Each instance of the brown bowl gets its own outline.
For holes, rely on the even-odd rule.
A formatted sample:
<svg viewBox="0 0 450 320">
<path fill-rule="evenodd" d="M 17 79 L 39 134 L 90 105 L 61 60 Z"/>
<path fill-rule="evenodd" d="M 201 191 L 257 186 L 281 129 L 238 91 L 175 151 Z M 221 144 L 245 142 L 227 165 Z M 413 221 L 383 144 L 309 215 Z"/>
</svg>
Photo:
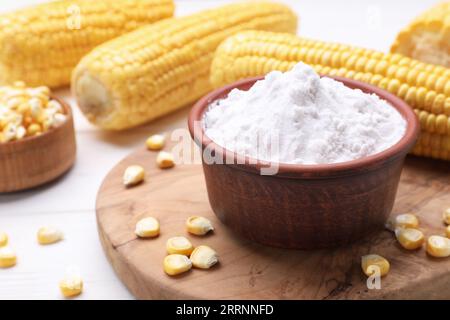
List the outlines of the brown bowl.
<svg viewBox="0 0 450 320">
<path fill-rule="evenodd" d="M 392 209 L 405 156 L 414 146 L 419 134 L 419 123 L 413 111 L 405 102 L 393 95 L 374 86 L 357 81 L 338 77 L 332 77 L 351 88 L 357 88 L 367 93 L 374 93 L 397 109 L 407 122 L 406 132 L 402 139 L 393 146 L 379 153 L 363 158 L 341 163 L 317 165 L 277 164 L 245 157 L 220 147 L 205 135 L 203 128 L 203 116 L 210 103 L 223 98 L 233 89 L 247 90 L 263 76 L 240 81 L 216 90 L 206 96 L 196 103 L 189 115 L 189 130 L 196 143 L 202 148 L 203 154 L 210 154 L 216 159 L 222 159 L 224 164 L 212 163 L 203 157 L 203 167 L 209 200 L 213 210 L 220 220 L 238 234 L 262 244 L 279 247 L 309 249 L 331 247 L 348 244 L 383 227 Z M 278 173 L 274 175 L 261 175 L 260 170 L 270 165 L 279 165 Z"/>
<path fill-rule="evenodd" d="M 67 120 L 61 125 L 38 136 L 25 138 L 17 141 L 0 144 L 0 192 L 2 193 L 19 191 L 39 186 L 55 179 L 67 171 L 73 164 L 75 159 L 76 149 L 73 116 L 69 105 L 62 100 L 52 97 L 52 99 L 57 100 L 63 107 L 67 116 Z"/>
</svg>

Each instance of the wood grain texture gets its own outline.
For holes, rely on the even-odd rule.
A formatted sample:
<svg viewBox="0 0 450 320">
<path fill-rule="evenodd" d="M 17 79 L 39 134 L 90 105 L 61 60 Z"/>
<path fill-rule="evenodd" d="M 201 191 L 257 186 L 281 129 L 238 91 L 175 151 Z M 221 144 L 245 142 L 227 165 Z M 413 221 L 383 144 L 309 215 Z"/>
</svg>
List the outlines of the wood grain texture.
<svg viewBox="0 0 450 320">
<path fill-rule="evenodd" d="M 155 161 L 156 154 L 142 149 L 132 154 L 117 165 L 106 177 L 98 193 L 96 209 L 99 234 L 104 249 L 117 274 L 135 296 L 141 299 L 367 299 L 390 298 L 396 299 L 417 298 L 450 298 L 450 259 L 434 259 L 427 256 L 424 249 L 412 252 L 404 250 L 399 246 L 390 231 L 382 231 L 349 246 L 334 249 L 309 251 L 278 249 L 259 245 L 245 240 L 234 234 L 217 219 L 209 206 L 201 165 L 179 165 L 172 169 L 163 171 L 156 168 Z M 414 212 L 419 216 L 425 235 L 442 234 L 444 229 L 441 219 L 441 210 L 450 204 L 450 168 L 447 163 L 417 158 L 408 158 L 404 168 L 393 213 Z M 194 270 L 176 277 L 169 277 L 163 272 L 162 263 L 165 254 L 165 243 L 168 238 L 177 235 L 185 235 L 196 245 L 206 244 L 217 250 L 220 256 L 220 264 L 210 270 Z M 385 256 L 391 263 L 391 271 L 382 281 L 380 290 L 367 290 L 366 278 L 361 271 L 360 264 L 361 255 L 375 253 Z M 198 237 L 187 234 L 184 225 L 186 218 L 191 215 L 201 215 L 211 219 L 216 228 L 214 233 L 206 237 Z M 161 234 L 158 238 L 149 240 L 137 239 L 133 232 L 136 221 L 148 215 L 158 218 L 161 224 Z M 126 190 L 121 183 L 123 170 L 130 164 L 143 164 L 147 173 L 146 180 L 142 185 Z"/>
<path fill-rule="evenodd" d="M 12 192 L 19 191 L 35 187 L 44 184 L 53 180 L 65 173 L 74 163 L 76 152 L 76 148 L 74 126 L 72 113 L 69 105 L 60 99 L 54 98 L 62 105 L 67 116 L 66 122 L 61 125 L 38 136 L 26 138 L 21 140 L 0 144 L 0 192 Z"/>
</svg>

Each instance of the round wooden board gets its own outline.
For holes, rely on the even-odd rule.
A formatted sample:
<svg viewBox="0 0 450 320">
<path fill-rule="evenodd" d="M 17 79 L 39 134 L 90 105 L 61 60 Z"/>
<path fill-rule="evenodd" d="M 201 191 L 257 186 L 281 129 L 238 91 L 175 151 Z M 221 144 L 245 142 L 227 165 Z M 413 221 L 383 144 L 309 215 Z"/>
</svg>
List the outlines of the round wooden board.
<svg viewBox="0 0 450 320">
<path fill-rule="evenodd" d="M 388 298 L 400 299 L 411 298 L 450 298 L 450 258 L 438 260 L 427 256 L 424 249 L 412 252 L 401 249 L 390 232 L 381 231 L 351 246 L 329 250 L 305 251 L 276 249 L 251 243 L 235 235 L 216 218 L 209 205 L 201 165 L 178 165 L 173 169 L 159 170 L 155 164 L 156 153 L 141 149 L 121 161 L 106 177 L 98 193 L 96 208 L 99 234 L 104 249 L 117 274 L 135 296 L 140 299 L 361 299 Z M 448 163 L 410 157 L 405 165 L 393 214 L 413 211 L 419 215 L 423 231 L 427 234 L 443 234 L 444 228 L 441 219 L 442 208 L 450 205 L 450 167 Z M 220 263 L 209 270 L 193 270 L 175 277 L 170 277 L 163 272 L 162 263 L 165 256 L 165 243 L 168 238 L 177 235 L 187 236 L 195 245 L 206 244 L 215 249 L 220 257 Z M 391 263 L 391 272 L 381 280 L 381 290 L 368 290 L 365 277 L 360 270 L 360 256 L 375 252 L 386 257 Z M 216 230 L 206 237 L 198 237 L 187 234 L 184 221 L 191 215 L 200 215 L 211 219 Z M 135 222 L 146 216 L 153 216 L 159 219 L 161 226 L 161 235 L 155 239 L 139 239 L 134 235 Z M 126 167 L 133 164 L 140 164 L 146 168 L 146 182 L 129 190 L 122 186 L 122 174 Z"/>
</svg>

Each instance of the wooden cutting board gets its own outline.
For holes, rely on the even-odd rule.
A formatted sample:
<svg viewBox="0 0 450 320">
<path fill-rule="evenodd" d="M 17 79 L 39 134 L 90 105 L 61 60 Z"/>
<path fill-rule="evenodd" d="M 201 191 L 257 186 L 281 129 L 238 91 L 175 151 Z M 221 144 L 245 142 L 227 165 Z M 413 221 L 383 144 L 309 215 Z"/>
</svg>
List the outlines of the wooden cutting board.
<svg viewBox="0 0 450 320">
<path fill-rule="evenodd" d="M 424 249 L 411 252 L 400 248 L 390 231 L 382 231 L 351 246 L 329 250 L 306 251 L 277 249 L 252 243 L 235 235 L 216 218 L 209 205 L 201 165 L 180 165 L 168 170 L 159 170 L 155 164 L 156 153 L 141 149 L 124 159 L 106 177 L 98 193 L 96 209 L 99 234 L 104 250 L 117 274 L 133 294 L 140 299 L 367 299 L 390 298 L 394 299 L 421 298 L 450 298 L 450 258 L 438 259 L 428 257 Z M 411 157 L 406 161 L 393 214 L 413 212 L 419 216 L 422 229 L 426 235 L 445 233 L 441 218 L 442 209 L 450 205 L 450 163 Z M 195 245 L 207 244 L 220 254 L 220 264 L 209 270 L 192 270 L 176 277 L 166 276 L 161 265 L 165 256 L 165 243 L 168 238 L 177 235 L 187 236 Z M 381 280 L 381 289 L 368 289 L 360 265 L 361 255 L 377 252 L 391 262 L 391 272 Z M 203 237 L 190 236 L 185 230 L 185 220 L 192 215 L 200 215 L 211 219 L 216 229 L 213 234 Z M 158 238 L 145 240 L 137 238 L 134 234 L 135 222 L 148 215 L 158 218 L 161 225 L 161 233 Z M 137 187 L 125 189 L 122 184 L 122 175 L 126 167 L 133 164 L 141 164 L 146 170 L 146 181 Z"/>
</svg>

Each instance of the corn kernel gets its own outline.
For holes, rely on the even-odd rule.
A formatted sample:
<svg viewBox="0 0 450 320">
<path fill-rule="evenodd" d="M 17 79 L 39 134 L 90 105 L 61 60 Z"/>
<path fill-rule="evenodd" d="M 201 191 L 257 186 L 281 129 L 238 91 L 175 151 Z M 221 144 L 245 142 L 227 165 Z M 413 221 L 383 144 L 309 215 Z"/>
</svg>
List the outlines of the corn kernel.
<svg viewBox="0 0 450 320">
<path fill-rule="evenodd" d="M 450 239 L 441 236 L 435 235 L 433 235 L 428 238 L 427 243 L 426 249 L 428 254 L 434 257 L 449 257 L 450 255 Z"/>
<path fill-rule="evenodd" d="M 417 229 L 419 226 L 419 219 L 414 214 L 406 213 L 405 214 L 401 214 L 397 216 L 389 218 L 385 225 L 386 229 L 393 232 L 398 228 L 404 228 Z"/>
<path fill-rule="evenodd" d="M 16 135 L 15 139 L 19 140 L 23 138 L 24 137 L 25 137 L 27 131 L 24 126 L 20 126 L 17 128 Z"/>
<path fill-rule="evenodd" d="M 178 254 L 173 254 L 166 256 L 163 263 L 164 269 L 164 270 L 167 274 L 172 276 L 180 274 L 189 271 L 192 267 L 192 263 L 188 257 L 184 255 Z"/>
<path fill-rule="evenodd" d="M 10 98 L 6 99 L 6 107 L 11 110 L 17 109 L 20 105 L 26 101 L 26 100 L 20 97 L 8 97 Z"/>
<path fill-rule="evenodd" d="M 197 216 L 192 216 L 187 219 L 186 223 L 187 231 L 192 234 L 201 236 L 206 234 L 210 231 L 214 230 L 211 221 L 203 217 Z"/>
<path fill-rule="evenodd" d="M 164 147 L 165 143 L 165 137 L 162 135 L 157 134 L 149 137 L 146 141 L 146 145 L 149 150 L 160 150 Z"/>
<path fill-rule="evenodd" d="M 6 246 L 8 243 L 8 237 L 6 233 L 4 232 L 0 232 L 0 247 Z"/>
<path fill-rule="evenodd" d="M 419 226 L 419 221 L 417 217 L 415 215 L 411 214 L 401 214 L 397 216 L 396 216 L 394 222 L 395 220 L 395 228 L 408 228 L 417 229 Z"/>
<path fill-rule="evenodd" d="M 0 247 L 0 268 L 7 268 L 12 267 L 17 264 L 17 259 L 16 254 L 13 249 L 8 246 L 2 246 L 4 247 Z"/>
<path fill-rule="evenodd" d="M 53 119 L 51 118 L 45 118 L 45 120 L 43 120 L 41 124 L 42 126 L 42 130 L 43 132 L 47 132 L 53 125 Z"/>
<path fill-rule="evenodd" d="M 361 266 L 363 271 L 367 276 L 371 276 L 375 271 L 376 266 L 377 267 L 379 268 L 380 276 L 384 276 L 389 272 L 390 266 L 388 260 L 381 256 L 376 254 L 371 254 L 363 256 L 362 255 L 361 262 Z"/>
<path fill-rule="evenodd" d="M 66 275 L 64 279 L 60 281 L 59 286 L 61 292 L 64 297 L 73 297 L 81 294 L 83 290 L 83 282 L 81 277 L 77 275 Z"/>
<path fill-rule="evenodd" d="M 16 88 L 18 88 L 22 89 L 26 87 L 26 84 L 22 81 L 17 81 L 13 83 L 13 86 Z"/>
<path fill-rule="evenodd" d="M 22 125 L 26 128 L 27 128 L 28 131 L 28 127 L 33 123 L 33 120 L 31 116 L 26 116 L 23 118 Z"/>
<path fill-rule="evenodd" d="M 443 218 L 444 222 L 448 225 L 450 225 L 450 207 L 446 209 L 443 213 Z"/>
<path fill-rule="evenodd" d="M 446 228 L 446 234 L 447 238 L 450 238 L 450 226 L 449 224 Z"/>
<path fill-rule="evenodd" d="M 52 100 L 48 102 L 47 106 L 47 110 L 51 110 L 52 113 L 60 113 L 64 110 L 63 109 L 61 105 L 58 101 L 54 100 Z"/>
<path fill-rule="evenodd" d="M 17 111 L 23 115 L 24 115 L 31 112 L 30 104 L 26 103 L 24 103 L 20 104 L 17 108 Z"/>
<path fill-rule="evenodd" d="M 157 164 L 159 168 L 164 169 L 172 168 L 175 164 L 173 154 L 169 153 L 170 152 L 160 151 L 156 159 Z"/>
<path fill-rule="evenodd" d="M 49 88 L 45 86 L 40 86 L 42 87 L 30 88 L 29 88 L 26 90 L 28 94 L 32 97 L 43 98 L 48 98 L 50 95 L 50 90 Z"/>
<path fill-rule="evenodd" d="M 37 237 L 38 243 L 42 245 L 46 245 L 55 243 L 61 241 L 63 238 L 63 233 L 59 230 L 57 228 L 51 227 L 43 227 L 38 230 Z"/>
<path fill-rule="evenodd" d="M 179 254 L 189 256 L 192 252 L 194 248 L 190 241 L 187 238 L 179 236 L 181 237 L 173 237 L 168 239 L 166 245 L 167 252 L 170 254 Z"/>
<path fill-rule="evenodd" d="M 127 167 L 124 173 L 123 178 L 123 184 L 128 187 L 128 186 L 132 186 L 136 185 L 140 183 L 144 180 L 145 176 L 145 173 L 144 168 L 138 165 L 133 165 L 128 167 Z"/>
<path fill-rule="evenodd" d="M 40 100 L 36 99 L 33 99 L 29 101 L 30 107 L 30 113 L 32 118 L 38 121 L 42 121 L 43 119 L 43 108 L 42 103 Z"/>
<path fill-rule="evenodd" d="M 23 116 L 21 114 L 13 112 L 10 114 L 7 121 L 12 125 L 16 127 L 21 125 L 21 124 L 23 120 Z"/>
<path fill-rule="evenodd" d="M 137 222 L 135 230 L 135 234 L 139 237 L 144 238 L 155 237 L 159 235 L 160 229 L 160 225 L 158 220 L 152 217 L 148 217 L 142 219 Z"/>
<path fill-rule="evenodd" d="M 33 136 L 41 132 L 41 128 L 39 124 L 36 124 L 34 123 L 29 126 L 28 125 L 27 131 L 27 135 L 29 136 Z"/>
<path fill-rule="evenodd" d="M 17 89 L 9 87 L 7 92 L 4 96 L 4 100 L 8 102 L 13 101 L 14 103 L 10 104 L 6 104 L 10 107 L 17 108 L 19 105 L 27 100 L 27 96 L 25 91 L 21 89 Z"/>
<path fill-rule="evenodd" d="M 194 267 L 204 269 L 208 269 L 215 265 L 218 261 L 218 256 L 216 252 L 211 248 L 207 246 L 203 245 L 195 248 L 190 256 L 190 260 L 191 260 Z"/>
<path fill-rule="evenodd" d="M 18 129 L 17 125 L 16 125 L 12 123 L 8 123 L 4 129 L 3 130 L 3 140 L 7 142 L 11 141 L 15 139 L 17 135 L 17 129 Z"/>
<path fill-rule="evenodd" d="M 67 116 L 63 114 L 59 113 L 56 113 L 53 117 L 53 127 L 57 127 L 61 125 L 66 122 L 67 118 Z"/>
<path fill-rule="evenodd" d="M 395 234 L 398 241 L 402 247 L 408 250 L 414 250 L 420 248 L 423 244 L 425 239 L 423 234 L 420 230 L 411 228 L 398 228 L 395 230 Z"/>
</svg>

